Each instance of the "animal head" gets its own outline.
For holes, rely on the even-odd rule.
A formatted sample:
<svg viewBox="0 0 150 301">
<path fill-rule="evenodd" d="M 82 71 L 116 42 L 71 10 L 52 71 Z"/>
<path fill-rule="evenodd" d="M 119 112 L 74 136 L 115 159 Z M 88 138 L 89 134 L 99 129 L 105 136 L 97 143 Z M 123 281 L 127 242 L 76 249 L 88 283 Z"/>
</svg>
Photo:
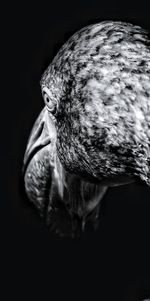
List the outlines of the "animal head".
<svg viewBox="0 0 150 301">
<path fill-rule="evenodd" d="M 41 90 L 45 106 L 35 124 L 29 139 L 24 161 L 26 169 L 25 176 L 25 185 L 30 198 L 41 200 L 48 184 L 54 188 L 48 192 L 47 199 L 64 198 L 65 188 L 72 183 L 86 183 L 95 184 L 95 187 L 119 185 L 133 181 L 138 178 L 150 185 L 150 172 L 149 168 L 150 158 L 150 44 L 149 33 L 140 27 L 121 22 L 107 21 L 85 27 L 71 37 L 60 50 L 41 78 Z M 77 201 L 83 203 L 82 193 L 78 194 Z M 99 193 L 94 192 L 98 199 Z M 70 187 L 68 193 L 70 196 Z M 70 201 L 70 197 L 66 197 Z"/>
</svg>

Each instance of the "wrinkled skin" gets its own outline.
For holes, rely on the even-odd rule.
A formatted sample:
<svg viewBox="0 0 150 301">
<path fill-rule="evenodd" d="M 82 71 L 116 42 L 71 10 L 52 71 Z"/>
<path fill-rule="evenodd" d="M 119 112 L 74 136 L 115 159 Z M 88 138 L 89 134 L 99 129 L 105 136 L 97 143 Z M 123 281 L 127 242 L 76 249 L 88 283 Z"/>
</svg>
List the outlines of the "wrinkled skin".
<svg viewBox="0 0 150 301">
<path fill-rule="evenodd" d="M 40 213 L 53 228 L 62 235 L 69 230 L 69 235 L 74 235 L 78 228 L 84 229 L 87 222 L 92 221 L 93 225 L 97 225 L 100 202 L 108 187 L 130 183 L 139 179 L 150 185 L 150 44 L 149 33 L 137 26 L 120 22 L 107 21 L 85 27 L 75 34 L 60 50 L 50 65 L 44 73 L 41 80 L 41 88 L 45 106 L 37 119 L 30 135 L 24 159 L 24 172 L 25 188 L 28 196 L 38 209 Z M 58 212 L 60 208 L 63 216 L 59 216 Z M 57 220 L 61 221 L 58 226 Z M 66 222 L 65 228 L 62 227 Z"/>
</svg>

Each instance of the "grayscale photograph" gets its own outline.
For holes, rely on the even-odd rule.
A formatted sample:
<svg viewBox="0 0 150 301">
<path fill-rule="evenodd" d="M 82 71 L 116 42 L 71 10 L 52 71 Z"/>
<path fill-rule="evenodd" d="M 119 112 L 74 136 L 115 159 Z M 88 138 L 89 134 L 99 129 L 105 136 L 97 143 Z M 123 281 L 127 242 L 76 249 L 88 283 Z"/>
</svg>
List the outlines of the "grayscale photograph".
<svg viewBox="0 0 150 301">
<path fill-rule="evenodd" d="M 15 292 L 22 301 L 22 294 L 28 301 L 29 297 L 34 300 L 41 294 L 41 300 L 56 299 L 104 301 L 116 300 L 125 301 L 150 301 L 150 12 L 150 3 L 128 1 L 124 2 L 111 0 L 103 1 L 99 0 L 70 2 L 66 0 L 45 2 L 12 4 L 7 15 L 7 23 L 4 42 L 7 67 L 5 65 L 5 85 L 2 89 L 7 98 L 2 105 L 2 141 L 5 146 L 1 148 L 2 168 L 2 199 L 1 203 L 2 241 L 2 256 L 4 267 L 3 279 L 8 287 L 9 279 L 13 289 L 10 295 L 13 300 Z M 9 294 L 11 290 L 6 289 L 4 293 Z"/>
</svg>

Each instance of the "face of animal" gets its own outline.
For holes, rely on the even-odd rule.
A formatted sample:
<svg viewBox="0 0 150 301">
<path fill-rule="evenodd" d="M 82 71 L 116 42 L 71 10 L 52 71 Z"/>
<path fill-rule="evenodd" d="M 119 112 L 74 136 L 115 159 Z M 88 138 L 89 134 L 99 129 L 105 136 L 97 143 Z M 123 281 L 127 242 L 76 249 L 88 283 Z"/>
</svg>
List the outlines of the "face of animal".
<svg viewBox="0 0 150 301">
<path fill-rule="evenodd" d="M 45 105 L 34 126 L 29 139 L 24 160 L 25 187 L 29 198 L 41 209 L 41 213 L 47 202 L 49 211 L 53 202 L 65 198 L 70 206 L 74 197 L 74 205 L 71 210 L 81 215 L 97 205 L 107 186 L 119 185 L 134 181 L 138 177 L 149 184 L 149 173 L 148 165 L 150 150 L 149 144 L 150 138 L 148 117 L 150 113 L 150 42 L 148 33 L 139 27 L 124 23 L 110 21 L 88 26 L 76 33 L 60 50 L 50 65 L 44 73 L 41 80 L 41 90 Z M 84 201 L 86 205 L 83 210 Z"/>
<path fill-rule="evenodd" d="M 69 213 L 69 227 L 66 228 L 70 231 L 68 235 L 75 236 L 79 230 L 79 225 L 83 230 L 89 214 L 96 208 L 93 216 L 92 214 L 92 223 L 96 226 L 98 217 L 98 207 L 99 203 L 108 188 L 104 185 L 99 185 L 99 183 L 90 183 L 81 178 L 80 173 L 76 175 L 66 171 L 61 163 L 57 154 L 57 139 L 56 120 L 54 112 L 56 112 L 50 98 L 50 94 L 48 89 L 44 87 L 42 91 L 43 99 L 44 97 L 45 106 L 36 121 L 30 135 L 24 159 L 24 176 L 26 192 L 29 198 L 39 210 L 41 216 L 45 216 L 48 224 L 51 223 L 51 215 L 55 214 L 56 208 L 61 207 L 61 203 L 64 203 L 65 207 Z M 67 217 L 65 211 L 65 220 L 60 225 L 56 225 L 56 231 L 59 231 L 59 235 L 66 235 L 66 230 L 62 232 L 62 228 L 66 222 Z M 54 220 L 60 223 L 61 217 L 55 216 Z M 77 222 L 74 216 L 78 217 L 80 221 Z"/>
</svg>

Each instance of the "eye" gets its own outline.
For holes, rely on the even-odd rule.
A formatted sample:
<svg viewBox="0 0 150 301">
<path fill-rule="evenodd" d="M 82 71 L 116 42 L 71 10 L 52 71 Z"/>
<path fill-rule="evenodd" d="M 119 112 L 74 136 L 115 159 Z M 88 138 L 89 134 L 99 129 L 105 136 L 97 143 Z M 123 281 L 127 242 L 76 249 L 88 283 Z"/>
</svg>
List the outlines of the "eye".
<svg viewBox="0 0 150 301">
<path fill-rule="evenodd" d="M 56 105 L 57 104 L 53 101 L 51 99 L 47 94 L 46 92 L 43 92 L 43 98 L 46 105 L 49 111 L 51 112 L 55 111 Z"/>
</svg>

